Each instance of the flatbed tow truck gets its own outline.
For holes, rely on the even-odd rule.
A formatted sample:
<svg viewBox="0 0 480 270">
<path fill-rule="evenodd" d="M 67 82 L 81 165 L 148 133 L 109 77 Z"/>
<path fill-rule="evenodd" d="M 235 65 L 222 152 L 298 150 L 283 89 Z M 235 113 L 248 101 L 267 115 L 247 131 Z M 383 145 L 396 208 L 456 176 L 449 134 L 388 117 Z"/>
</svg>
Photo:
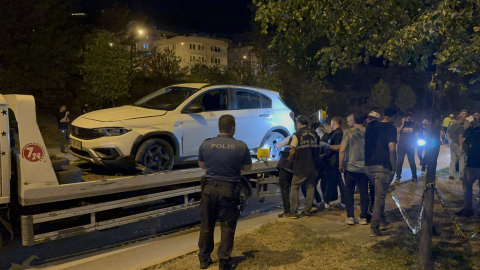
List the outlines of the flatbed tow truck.
<svg viewBox="0 0 480 270">
<path fill-rule="evenodd" d="M 200 179 L 204 171 L 198 168 L 155 173 L 108 177 L 103 176 L 91 177 L 75 183 L 66 183 L 60 179 L 46 148 L 36 120 L 35 102 L 33 96 L 23 95 L 0 95 L 0 223 L 9 233 L 11 238 L 20 237 L 23 245 L 28 246 L 119 226 L 195 208 L 199 205 L 201 196 Z M 277 161 L 258 161 L 253 164 L 252 170 L 243 174 L 256 188 L 254 195 L 260 197 L 275 195 L 276 191 L 266 191 L 266 184 L 278 184 Z M 18 130 L 18 138 L 17 147 L 11 147 L 12 138 L 10 132 L 12 113 L 13 112 Z M 3 243 L 0 232 L 0 243 Z"/>
</svg>

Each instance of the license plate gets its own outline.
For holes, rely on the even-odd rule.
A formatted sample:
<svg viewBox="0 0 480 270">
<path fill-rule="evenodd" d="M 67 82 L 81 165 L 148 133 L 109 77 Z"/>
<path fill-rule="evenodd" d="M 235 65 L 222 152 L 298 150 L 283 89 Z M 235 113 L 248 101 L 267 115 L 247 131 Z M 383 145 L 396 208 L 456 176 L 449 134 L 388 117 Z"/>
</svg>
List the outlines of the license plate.
<svg viewBox="0 0 480 270">
<path fill-rule="evenodd" d="M 82 142 L 72 139 L 71 138 L 70 146 L 73 148 L 80 150 L 82 150 Z"/>
</svg>

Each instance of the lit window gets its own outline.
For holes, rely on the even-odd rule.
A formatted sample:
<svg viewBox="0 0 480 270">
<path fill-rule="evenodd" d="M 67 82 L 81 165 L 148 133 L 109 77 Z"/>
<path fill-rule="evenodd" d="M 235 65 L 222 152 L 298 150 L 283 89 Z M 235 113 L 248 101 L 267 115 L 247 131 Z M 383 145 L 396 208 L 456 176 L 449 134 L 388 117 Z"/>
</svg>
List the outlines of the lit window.
<svg viewBox="0 0 480 270">
<path fill-rule="evenodd" d="M 146 37 L 147 41 L 149 38 L 149 36 L 147 34 Z"/>
<path fill-rule="evenodd" d="M 143 46 L 144 49 L 149 49 L 149 44 L 148 43 L 144 43 Z"/>
</svg>

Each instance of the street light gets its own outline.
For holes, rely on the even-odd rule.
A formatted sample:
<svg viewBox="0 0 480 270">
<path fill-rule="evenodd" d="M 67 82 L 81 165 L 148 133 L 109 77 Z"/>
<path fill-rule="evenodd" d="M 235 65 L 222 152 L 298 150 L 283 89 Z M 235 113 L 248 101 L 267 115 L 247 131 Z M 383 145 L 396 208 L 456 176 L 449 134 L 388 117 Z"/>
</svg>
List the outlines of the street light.
<svg viewBox="0 0 480 270">
<path fill-rule="evenodd" d="M 143 30 L 139 30 L 138 32 L 141 36 L 143 34 Z"/>
<path fill-rule="evenodd" d="M 110 47 L 114 46 L 113 45 L 113 43 L 109 43 Z"/>
</svg>

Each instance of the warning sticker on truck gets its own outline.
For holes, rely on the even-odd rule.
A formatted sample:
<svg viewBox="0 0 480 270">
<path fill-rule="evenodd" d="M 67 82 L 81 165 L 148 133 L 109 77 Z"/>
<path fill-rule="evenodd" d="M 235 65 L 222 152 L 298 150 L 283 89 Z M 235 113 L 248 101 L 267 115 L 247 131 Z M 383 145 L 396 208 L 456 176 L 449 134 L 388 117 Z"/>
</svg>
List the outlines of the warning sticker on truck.
<svg viewBox="0 0 480 270">
<path fill-rule="evenodd" d="M 36 162 L 40 161 L 44 158 L 45 154 L 45 150 L 39 144 L 35 143 L 29 143 L 23 148 L 22 153 L 22 157 L 28 161 L 32 162 Z"/>
</svg>

